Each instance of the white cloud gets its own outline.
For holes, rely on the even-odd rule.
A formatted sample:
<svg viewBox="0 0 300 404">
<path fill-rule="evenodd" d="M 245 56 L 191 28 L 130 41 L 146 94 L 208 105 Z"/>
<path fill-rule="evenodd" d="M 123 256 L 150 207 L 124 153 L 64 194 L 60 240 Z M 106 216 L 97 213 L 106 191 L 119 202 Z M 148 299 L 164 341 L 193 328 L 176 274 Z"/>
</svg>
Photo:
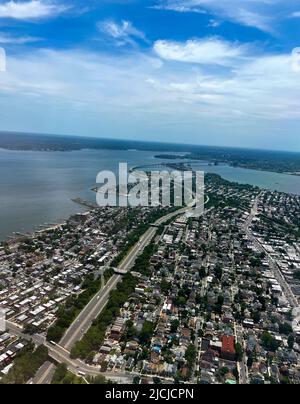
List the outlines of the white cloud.
<svg viewBox="0 0 300 404">
<path fill-rule="evenodd" d="M 6 73 L 0 73 L 0 105 L 2 113 L 2 127 L 19 129 L 16 125 L 20 122 L 24 130 L 43 130 L 53 132 L 85 133 L 86 129 L 103 136 L 117 135 L 131 137 L 136 135 L 143 137 L 165 134 L 170 134 L 172 140 L 188 139 L 188 134 L 193 141 L 205 143 L 205 138 L 197 140 L 199 133 L 212 134 L 221 134 L 218 143 L 221 145 L 227 134 L 231 137 L 234 130 L 241 140 L 244 134 L 248 139 L 260 133 L 271 143 L 275 132 L 281 132 L 285 137 L 285 141 L 289 138 L 288 127 L 296 133 L 300 122 L 300 113 L 299 109 L 300 97 L 298 89 L 300 74 L 292 70 L 292 56 L 287 54 L 254 57 L 251 53 L 241 60 L 241 53 L 245 55 L 245 51 L 235 51 L 228 43 L 225 54 L 222 47 L 218 57 L 229 59 L 234 66 L 234 69 L 216 69 L 211 64 L 218 60 L 214 58 L 208 60 L 207 64 L 184 63 L 180 66 L 165 57 L 162 65 L 157 58 L 147 53 L 130 51 L 126 54 L 111 56 L 101 53 L 73 50 L 65 51 L 36 50 L 8 57 Z"/>
<path fill-rule="evenodd" d="M 104 21 L 100 21 L 97 25 L 98 29 L 115 40 L 116 40 L 119 45 L 128 44 L 135 44 L 136 39 L 147 41 L 145 36 L 143 32 L 134 27 L 133 23 L 126 20 L 122 20 L 120 24 L 112 20 L 106 20 Z"/>
<path fill-rule="evenodd" d="M 232 64 L 238 58 L 245 56 L 247 51 L 247 46 L 228 42 L 226 41 L 215 38 L 207 38 L 203 39 L 195 39 L 184 42 L 176 42 L 164 40 L 156 41 L 154 45 L 154 51 L 163 59 L 171 61 L 175 61 L 191 63 L 204 64 L 225 65 Z"/>
<path fill-rule="evenodd" d="M 300 11 L 295 11 L 297 12 L 293 12 L 291 15 L 292 18 L 300 18 Z"/>
<path fill-rule="evenodd" d="M 0 18 L 7 18 L 23 20 L 32 19 L 38 19 L 42 18 L 51 17 L 61 13 L 65 11 L 69 7 L 59 4 L 53 3 L 48 1 L 40 0 L 34 0 L 18 2 L 11 0 L 0 5 Z"/>
<path fill-rule="evenodd" d="M 168 1 L 155 5 L 151 7 L 153 9 L 174 11 L 182 13 L 188 13 L 192 12 L 202 14 L 206 14 L 206 11 L 201 7 L 195 6 L 197 7 L 195 7 L 188 2 L 183 0 L 184 1 Z"/>
<path fill-rule="evenodd" d="M 272 33 L 274 32 L 272 27 L 273 17 L 262 15 L 258 13 L 242 8 L 241 8 L 232 13 L 233 18 L 244 25 L 257 28 L 263 31 L 269 32 Z"/>
<path fill-rule="evenodd" d="M 219 18 L 228 19 L 243 25 L 254 27 L 260 30 L 268 32 L 273 32 L 273 26 L 275 19 L 273 6 L 280 4 L 284 4 L 284 0 L 158 0 L 158 4 L 154 8 L 161 9 L 171 10 L 179 12 L 192 12 L 199 13 L 208 12 L 217 15 Z"/>
<path fill-rule="evenodd" d="M 221 22 L 214 19 L 210 19 L 208 26 L 208 27 L 215 28 L 219 27 L 221 24 Z"/>
<path fill-rule="evenodd" d="M 4 49 L 0 47 L 0 73 L 6 71 L 6 53 Z"/>
<path fill-rule="evenodd" d="M 9 44 L 22 45 L 35 42 L 41 41 L 42 39 L 37 37 L 27 36 L 22 36 L 18 37 L 0 33 L 0 44 Z"/>
</svg>

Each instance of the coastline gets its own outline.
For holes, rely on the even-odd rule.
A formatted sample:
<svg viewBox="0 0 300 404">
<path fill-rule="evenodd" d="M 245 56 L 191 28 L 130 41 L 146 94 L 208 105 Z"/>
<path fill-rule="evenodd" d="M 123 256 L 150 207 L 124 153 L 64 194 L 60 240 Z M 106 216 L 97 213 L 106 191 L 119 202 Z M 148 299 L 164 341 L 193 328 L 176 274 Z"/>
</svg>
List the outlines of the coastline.
<svg viewBox="0 0 300 404">
<path fill-rule="evenodd" d="M 53 228 L 48 223 L 61 225 L 68 218 L 79 211 L 71 200 L 79 198 L 96 202 L 90 192 L 95 192 L 96 184 L 93 188 L 97 171 L 105 169 L 113 170 L 119 161 L 128 161 L 129 168 L 138 167 L 143 164 L 150 165 L 159 161 L 154 158 L 156 152 L 128 152 L 91 150 L 93 152 L 83 151 L 73 155 L 60 153 L 43 153 L 35 152 L 31 154 L 21 151 L 9 153 L 3 152 L 0 161 L 0 166 L 3 170 L 3 177 L 0 185 L 2 190 L 1 204 L 2 208 L 0 218 L 2 230 L 0 240 L 5 241 L 9 236 L 16 237 L 16 233 L 32 233 L 36 231 L 42 231 L 41 226 L 45 230 Z M 210 161 L 211 165 L 199 169 L 219 175 L 228 181 L 255 186 L 288 194 L 300 194 L 300 176 L 257 170 L 247 170 L 243 168 L 228 166 L 215 166 Z M 173 160 L 164 160 L 163 164 L 170 164 Z M 85 210 L 90 207 L 84 206 Z M 197 159 L 192 161 L 197 163 Z M 204 167 L 207 162 L 203 162 Z"/>
<path fill-rule="evenodd" d="M 202 165 L 221 166 L 228 166 L 234 168 L 239 168 L 268 173 L 272 173 L 296 176 L 296 177 L 300 176 L 300 172 L 293 172 L 276 169 L 272 170 L 273 169 L 266 169 L 263 167 L 258 166 L 254 167 L 246 164 L 232 163 L 229 161 L 225 161 L 220 160 L 216 161 L 209 159 L 200 158 L 198 159 L 191 156 L 175 156 L 177 155 L 172 156 L 166 154 L 165 157 L 162 153 L 162 155 L 155 155 L 154 158 L 158 160 L 165 159 L 171 162 L 177 160 L 182 160 L 183 163 L 205 163 Z"/>
<path fill-rule="evenodd" d="M 235 168 L 235 167 L 242 168 L 255 171 L 259 171 L 268 173 L 272 173 L 288 175 L 298 177 L 300 177 L 300 172 L 294 172 L 277 169 L 265 168 L 258 165 L 254 167 L 246 164 L 244 165 L 236 163 L 232 163 L 225 161 L 220 160 L 216 162 L 212 159 L 207 159 L 201 158 L 197 159 L 190 156 L 178 155 L 174 154 L 173 158 L 170 154 L 162 155 L 157 155 L 153 154 L 153 158 L 159 160 L 169 160 L 171 164 L 172 160 L 181 160 L 186 163 L 186 160 L 191 160 L 191 162 L 203 162 L 209 165 L 215 165 L 220 166 L 224 165 L 229 166 Z M 1 146 L 0 151 L 14 152 L 18 152 L 49 153 L 68 153 L 84 151 L 93 151 L 100 150 L 137 152 L 149 151 L 151 150 L 145 149 L 137 149 L 115 148 L 106 147 L 100 148 L 87 147 L 77 148 L 23 148 L 5 147 Z M 154 150 L 153 153 L 156 153 Z"/>
<path fill-rule="evenodd" d="M 15 236 L 9 236 L 5 238 L 7 239 L 1 240 L 0 241 L 0 245 L 3 244 L 11 242 L 18 241 L 18 239 L 20 239 L 28 237 L 33 237 L 36 235 L 46 233 L 58 229 L 67 224 L 67 222 L 74 215 L 70 215 L 69 217 L 56 224 L 50 225 L 41 225 L 38 227 L 44 227 L 39 230 L 35 230 L 31 232 L 23 233 L 25 234 L 19 233 L 17 232 Z M 87 213 L 90 210 L 86 210 Z M 79 211 L 78 214 L 80 213 Z"/>
<path fill-rule="evenodd" d="M 300 152 L 280 150 L 276 150 L 245 148 L 230 146 L 215 146 L 178 143 L 165 143 L 157 141 L 122 139 L 113 139 L 85 136 L 29 133 L 0 131 L 0 151 L 49 153 L 60 152 L 75 152 L 87 150 L 94 151 L 107 151 L 105 150 L 120 152 L 124 151 L 145 152 L 153 152 L 153 158 L 185 160 L 201 160 L 205 161 L 209 164 L 227 164 L 251 170 L 256 170 L 300 177 Z"/>
</svg>

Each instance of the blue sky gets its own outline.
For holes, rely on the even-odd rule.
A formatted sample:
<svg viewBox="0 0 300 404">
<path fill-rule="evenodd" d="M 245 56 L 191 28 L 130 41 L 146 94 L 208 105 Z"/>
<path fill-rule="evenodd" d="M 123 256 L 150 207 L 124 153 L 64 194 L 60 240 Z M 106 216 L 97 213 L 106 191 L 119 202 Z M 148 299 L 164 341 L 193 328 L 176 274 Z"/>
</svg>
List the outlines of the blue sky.
<svg viewBox="0 0 300 404">
<path fill-rule="evenodd" d="M 6 71 L 0 71 L 0 129 L 21 131 L 121 138 L 300 151 L 300 58 L 296 49 L 300 46 L 300 0 L 33 0 L 11 1 L 0 0 L 0 45 L 6 52 Z M 3 66 L 3 50 L 0 57 Z"/>
</svg>

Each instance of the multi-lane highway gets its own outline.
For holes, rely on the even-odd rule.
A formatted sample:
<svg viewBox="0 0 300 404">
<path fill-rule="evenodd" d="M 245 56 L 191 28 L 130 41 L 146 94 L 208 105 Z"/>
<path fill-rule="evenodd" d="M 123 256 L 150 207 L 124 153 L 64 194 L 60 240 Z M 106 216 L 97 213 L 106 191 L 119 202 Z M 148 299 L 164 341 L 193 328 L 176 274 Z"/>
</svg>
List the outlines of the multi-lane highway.
<svg viewBox="0 0 300 404">
<path fill-rule="evenodd" d="M 70 351 L 76 342 L 81 339 L 90 327 L 93 321 L 104 308 L 108 300 L 111 291 L 115 288 L 121 277 L 120 275 L 113 275 L 103 289 L 98 292 L 81 312 L 74 322 L 69 328 L 60 342 L 60 346 Z"/>
<path fill-rule="evenodd" d="M 66 332 L 59 344 L 48 343 L 43 335 L 38 335 L 30 336 L 22 333 L 22 329 L 10 322 L 7 322 L 7 329 L 16 335 L 18 335 L 39 345 L 43 344 L 48 348 L 50 357 L 57 363 L 66 363 L 68 367 L 73 373 L 78 374 L 78 372 L 93 376 L 99 375 L 100 368 L 87 365 L 79 360 L 74 360 L 70 358 L 70 352 L 75 343 L 81 340 L 90 327 L 94 319 L 101 313 L 108 301 L 111 291 L 115 289 L 118 283 L 122 279 L 122 275 L 114 274 L 107 283 L 91 300 L 78 316 Z M 133 266 L 136 259 L 150 243 L 157 231 L 157 227 L 167 222 L 171 219 L 182 214 L 188 214 L 193 208 L 193 204 L 166 215 L 157 220 L 144 234 L 119 265 L 118 269 L 125 273 Z M 55 367 L 52 363 L 46 362 L 39 370 L 32 382 L 34 384 L 49 384 L 51 382 Z M 121 382 L 131 382 L 133 377 L 125 373 L 105 373 L 104 375 L 109 378 Z"/>
<path fill-rule="evenodd" d="M 82 311 L 67 331 L 59 344 L 62 347 L 69 351 L 70 351 L 76 342 L 80 340 L 90 327 L 93 321 L 104 308 L 109 298 L 110 292 L 115 289 L 118 282 L 122 279 L 122 275 L 113 275 L 103 289 L 99 291 Z M 157 230 L 155 227 L 150 227 L 140 239 L 138 243 L 133 247 L 119 266 L 119 269 L 126 272 L 132 267 L 137 257 L 152 240 Z M 162 223 L 161 218 L 158 224 Z M 168 219 L 172 216 L 168 215 Z"/>
<path fill-rule="evenodd" d="M 122 279 L 121 275 L 113 275 L 105 286 L 99 291 L 82 311 L 67 331 L 59 344 L 62 347 L 69 351 L 70 351 L 76 342 L 80 340 L 90 327 L 93 321 L 101 312 L 105 306 L 109 298 L 110 292 L 115 289 L 116 285 Z M 132 267 L 137 257 L 152 240 L 157 230 L 155 227 L 151 227 L 146 231 L 137 244 L 133 247 L 119 266 L 119 269 L 126 272 Z M 155 224 L 157 226 L 165 222 L 179 213 L 177 212 L 172 212 L 172 213 L 159 219 Z"/>
<path fill-rule="evenodd" d="M 43 364 L 43 365 L 38 371 L 35 376 L 31 382 L 31 384 L 51 384 L 52 379 L 55 371 L 55 365 L 48 361 Z"/>
<path fill-rule="evenodd" d="M 70 370 L 74 373 L 80 372 L 92 376 L 99 375 L 100 370 L 99 367 L 91 367 L 79 360 L 72 360 L 70 357 L 70 351 L 76 342 L 80 340 L 90 327 L 94 319 L 101 313 L 108 301 L 110 293 L 116 286 L 123 276 L 117 274 L 112 276 L 105 286 L 97 293 L 79 315 L 66 332 L 59 344 L 54 345 L 45 341 L 44 337 L 37 335 L 33 336 L 23 335 L 21 330 L 11 322 L 7 327 L 16 334 L 32 340 L 38 344 L 43 344 L 49 349 L 49 355 L 55 362 L 62 363 L 66 363 Z M 148 229 L 133 248 L 129 252 L 125 258 L 120 264 L 118 269 L 126 272 L 132 267 L 136 259 L 143 251 L 146 246 L 149 245 L 156 233 L 157 227 L 173 218 L 190 210 L 191 207 L 181 209 L 164 216 L 156 221 L 153 226 Z M 34 380 L 34 384 L 50 384 L 55 367 L 49 362 L 48 362 L 42 366 Z M 111 379 L 125 382 L 130 380 L 131 376 L 127 374 L 104 373 L 105 376 Z"/>
</svg>

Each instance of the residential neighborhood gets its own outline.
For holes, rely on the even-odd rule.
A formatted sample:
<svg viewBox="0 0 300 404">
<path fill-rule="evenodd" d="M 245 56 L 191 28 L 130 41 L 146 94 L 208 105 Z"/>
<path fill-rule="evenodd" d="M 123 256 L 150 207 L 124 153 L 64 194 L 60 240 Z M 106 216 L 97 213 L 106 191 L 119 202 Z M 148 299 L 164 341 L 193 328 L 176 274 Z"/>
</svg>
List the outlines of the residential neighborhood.
<svg viewBox="0 0 300 404">
<path fill-rule="evenodd" d="M 1 277 L 0 306 L 6 315 L 7 323 L 18 329 L 17 335 L 8 329 L 0 335 L 0 365 L 2 374 L 6 375 L 14 365 L 14 357 L 34 338 L 38 337 L 58 344 L 64 333 L 96 292 L 104 291 L 112 276 L 119 276 L 116 290 L 109 293 L 108 302 L 83 334 L 70 348 L 70 362 L 79 360 L 91 371 L 109 379 L 126 377 L 136 384 L 167 384 L 171 383 L 198 384 L 292 384 L 300 383 L 300 258 L 299 223 L 300 197 L 263 190 L 246 185 L 233 184 L 210 174 L 206 179 L 206 191 L 208 201 L 204 215 L 196 219 L 180 212 L 163 224 L 153 225 L 157 219 L 167 213 L 167 209 L 136 208 L 129 212 L 121 208 L 99 208 L 73 216 L 66 223 L 25 238 L 20 237 L 2 244 L 0 252 Z M 136 258 L 121 275 L 114 275 L 139 238 L 147 226 L 152 225 L 154 237 L 138 250 Z"/>
</svg>

